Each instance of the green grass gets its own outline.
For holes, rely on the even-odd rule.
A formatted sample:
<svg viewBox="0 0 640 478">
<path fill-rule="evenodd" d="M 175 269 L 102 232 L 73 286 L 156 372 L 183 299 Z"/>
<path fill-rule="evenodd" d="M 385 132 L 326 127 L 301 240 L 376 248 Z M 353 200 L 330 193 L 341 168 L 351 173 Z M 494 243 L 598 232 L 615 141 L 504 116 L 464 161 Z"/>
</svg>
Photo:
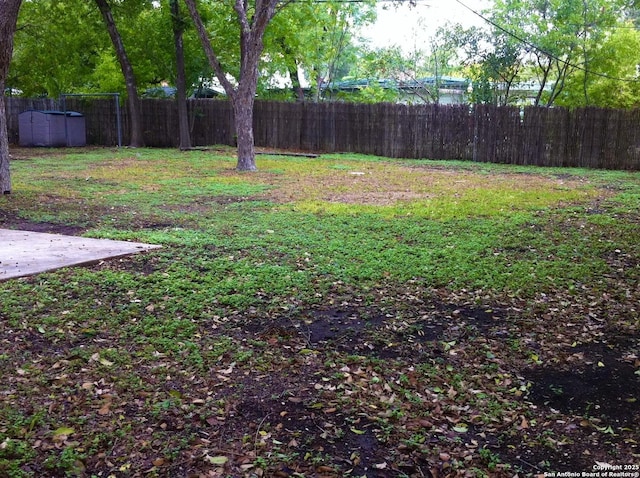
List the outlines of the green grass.
<svg viewBox="0 0 640 478">
<path fill-rule="evenodd" d="M 383 282 L 416 280 L 429 287 L 506 290 L 519 293 L 551 287 L 572 287 L 600 276 L 606 268 L 605 255 L 617 249 L 636 250 L 633 224 L 627 228 L 610 215 L 581 215 L 580 224 L 571 224 L 571 215 L 577 215 L 613 183 L 618 193 L 603 200 L 607 207 L 630 211 L 638 203 L 638 174 L 495 166 L 453 162 L 387 162 L 377 158 L 341 155 L 324 159 L 266 158 L 260 163 L 264 170 L 279 168 L 275 181 L 268 172 L 254 176 L 232 172 L 233 158 L 222 155 L 143 150 L 134 153 L 125 151 L 102 151 L 13 162 L 15 192 L 6 206 L 32 220 L 94 226 L 87 231 L 89 236 L 163 243 L 165 249 L 152 256 L 159 274 L 144 279 L 148 289 L 158 288 L 207 291 L 219 297 L 219 303 L 247 306 L 263 300 L 263 290 L 275 303 L 300 294 L 313 295 L 312 289 L 325 290 L 335 281 L 370 288 Z M 318 199 L 321 194 L 339 189 L 347 186 L 355 197 L 382 186 L 431 195 L 426 199 L 355 203 Z M 344 171 L 359 170 L 382 176 L 382 182 L 360 183 L 344 179 Z M 411 176 L 412 171 L 434 180 L 426 186 Z M 281 199 L 291 189 L 292 201 Z M 569 177 L 559 184 L 554 176 Z M 103 282 L 111 283 L 113 279 L 100 275 Z M 270 202 L 269 190 L 277 190 Z"/>
<path fill-rule="evenodd" d="M 39 476 L 26 465 L 38 461 L 40 474 L 79 476 L 84 463 L 99 470 L 100 454 L 110 453 L 111 470 L 154 470 L 150 476 L 169 476 L 159 463 L 184 463 L 188 452 L 201 457 L 222 455 L 202 429 L 237 417 L 235 408 L 262 387 L 269 393 L 299 399 L 318 413 L 325 409 L 340 409 L 350 426 L 323 429 L 325 438 L 354 429 L 428 456 L 442 454 L 424 441 L 429 432 L 407 428 L 413 420 L 438 420 L 436 411 L 426 407 L 435 396 L 448 417 L 470 410 L 460 423 L 489 427 L 516 412 L 518 424 L 533 413 L 519 398 L 528 386 L 517 381 L 523 364 L 564 362 L 542 352 L 558 343 L 558 332 L 544 338 L 545 327 L 556 326 L 558 313 L 578 323 L 590 318 L 597 303 L 634 330 L 636 320 L 624 306 L 640 280 L 638 226 L 640 198 L 640 173 L 523 167 L 442 161 L 400 161 L 353 155 L 333 155 L 316 158 L 260 156 L 256 174 L 237 173 L 232 151 L 179 153 L 174 150 L 55 150 L 12 162 L 14 194 L 0 199 L 0 221 L 26 220 L 83 228 L 85 236 L 140 241 L 163 245 L 162 249 L 86 267 L 71 268 L 0 283 L 0 323 L 7 351 L 0 354 L 0 378 L 7 398 L 0 411 L 0 476 Z M 364 326 L 369 347 L 412 348 L 424 325 L 420 320 L 441 303 L 450 304 L 436 315 L 443 323 L 456 321 L 455 308 L 483 310 L 512 307 L 503 340 L 474 336 L 467 322 L 464 335 L 438 337 L 429 345 L 436 355 L 417 363 L 419 356 L 385 361 L 356 350 L 314 346 L 305 331 L 323 310 L 359 312 L 367 321 L 387 317 L 389 326 L 373 332 Z M 258 430 L 224 437 L 252 458 L 255 467 L 307 460 L 312 467 L 331 460 L 329 453 L 293 451 L 274 437 L 280 432 L 277 415 L 268 415 Z M 491 476 L 509 457 L 480 446 L 471 464 Z M 51 440 L 52 430 L 70 426 L 75 433 L 65 442 Z M 442 438 L 442 453 L 453 454 L 461 442 Z M 587 340 L 582 332 L 568 343 Z M 291 330 L 302 342 L 290 343 Z M 358 422 L 364 416 L 377 427 Z M 461 458 L 450 466 L 466 467 Z"/>
</svg>

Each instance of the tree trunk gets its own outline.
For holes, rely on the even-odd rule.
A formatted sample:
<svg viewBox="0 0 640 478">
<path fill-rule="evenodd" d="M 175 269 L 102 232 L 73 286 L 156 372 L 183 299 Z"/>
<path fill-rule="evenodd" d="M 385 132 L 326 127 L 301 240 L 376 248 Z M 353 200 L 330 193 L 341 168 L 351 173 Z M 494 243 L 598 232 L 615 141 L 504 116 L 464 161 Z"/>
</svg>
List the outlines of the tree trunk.
<svg viewBox="0 0 640 478">
<path fill-rule="evenodd" d="M 138 97 L 136 81 L 133 69 L 128 57 L 121 37 L 117 28 L 109 5 L 107 0 L 95 0 L 104 20 L 117 56 L 125 80 L 127 93 L 127 100 L 129 108 L 130 122 L 130 147 L 144 147 L 144 140 L 142 130 L 141 111 Z"/>
<path fill-rule="evenodd" d="M 241 95 L 233 103 L 235 125 L 237 138 L 238 158 L 236 169 L 242 171 L 253 171 L 257 170 L 255 159 L 255 152 L 253 128 L 253 110 L 254 102 L 253 97 L 245 97 Z"/>
<path fill-rule="evenodd" d="M 10 163 L 8 139 L 5 105 L 5 98 L 3 92 L 0 96 L 0 193 L 5 194 L 10 194 L 11 190 L 11 184 Z M 0 87 L 4 92 L 4 85 L 0 85 Z"/>
<path fill-rule="evenodd" d="M 21 0 L 0 0 L 0 192 L 2 195 L 11 193 L 11 183 L 9 151 L 7 126 L 5 106 L 5 97 L 4 93 L 6 77 L 7 77 L 13 52 L 13 37 L 15 32 L 18 14 L 21 4 Z"/>
<path fill-rule="evenodd" d="M 539 106 L 549 77 L 551 67 L 550 60 L 547 64 L 543 64 L 541 59 L 539 56 L 537 60 L 540 68 L 542 72 L 542 77 L 539 81 L 540 85 L 534 101 L 534 106 Z"/>
<path fill-rule="evenodd" d="M 275 14 L 276 6 L 280 0 L 256 0 L 253 12 L 251 3 L 243 0 L 235 0 L 234 7 L 240 28 L 240 71 L 237 88 L 230 82 L 214 51 L 208 34 L 201 17 L 198 12 L 194 0 L 185 0 L 209 63 L 230 99 L 233 107 L 238 147 L 238 158 L 237 169 L 243 171 L 256 171 L 253 125 L 253 111 L 254 99 L 257 89 L 258 67 L 263 47 L 263 40 L 265 29 Z"/>
<path fill-rule="evenodd" d="M 256 38 L 253 31 L 242 31 L 241 36 L 241 59 L 240 82 L 237 89 L 237 93 L 233 99 L 234 116 L 238 147 L 238 161 L 236 169 L 240 171 L 253 171 L 257 170 L 255 155 L 253 124 L 253 111 L 258 79 L 258 68 L 262 47 L 262 38 Z"/>
<path fill-rule="evenodd" d="M 192 147 L 190 133 L 186 92 L 186 81 L 184 51 L 183 41 L 184 21 L 181 17 L 178 0 L 170 0 L 171 7 L 172 23 L 176 56 L 176 100 L 178 116 L 179 130 L 179 149 L 186 150 Z"/>
<path fill-rule="evenodd" d="M 304 102 L 305 98 L 303 89 L 301 85 L 300 76 L 298 69 L 298 65 L 292 50 L 287 44 L 284 37 L 278 40 L 278 42 L 282 50 L 292 86 L 293 94 L 297 102 Z"/>
<path fill-rule="evenodd" d="M 304 91 L 301 84 L 300 76 L 297 65 L 294 60 L 294 62 L 288 65 L 289 74 L 292 85 L 293 94 L 297 102 L 304 102 L 305 98 Z"/>
</svg>

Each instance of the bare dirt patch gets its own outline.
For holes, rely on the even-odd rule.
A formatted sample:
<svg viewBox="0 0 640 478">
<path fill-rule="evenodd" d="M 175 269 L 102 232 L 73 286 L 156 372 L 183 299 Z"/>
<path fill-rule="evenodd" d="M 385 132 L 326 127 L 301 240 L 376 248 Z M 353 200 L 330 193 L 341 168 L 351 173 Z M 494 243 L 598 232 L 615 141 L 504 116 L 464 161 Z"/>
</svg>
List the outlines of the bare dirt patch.
<svg viewBox="0 0 640 478">
<path fill-rule="evenodd" d="M 392 166 L 384 163 L 372 163 L 364 166 L 359 164 L 360 170 L 333 169 L 308 175 L 297 175 L 285 185 L 270 191 L 269 196 L 278 202 L 287 202 L 303 200 L 319 200 L 337 203 L 387 206 L 401 202 L 422 201 L 444 195 L 460 196 L 469 190 L 490 189 L 500 187 L 518 190 L 533 190 L 574 189 L 586 186 L 585 180 L 578 178 L 557 177 L 529 174 L 516 174 L 510 173 L 486 175 L 467 171 L 455 171 L 434 167 L 400 166 L 396 164 Z"/>
<path fill-rule="evenodd" d="M 27 220 L 18 216 L 13 213 L 7 212 L 0 209 L 0 228 L 20 230 L 35 232 L 69 235 L 81 235 L 87 228 L 77 226 L 73 226 L 63 223 L 40 222 Z"/>
<path fill-rule="evenodd" d="M 102 151 L 104 148 L 96 147 L 84 147 L 80 149 L 76 148 L 25 148 L 12 146 L 10 152 L 11 160 L 18 160 L 20 161 L 43 157 L 59 157 L 64 156 L 70 153 L 81 151 L 92 151 L 90 150 Z"/>
<path fill-rule="evenodd" d="M 408 201 L 425 200 L 434 196 L 424 193 L 417 193 L 409 191 L 387 191 L 383 192 L 374 192 L 354 193 L 336 194 L 322 198 L 330 202 L 334 202 L 348 204 L 381 205 L 381 206 L 392 205 L 401 201 Z"/>
<path fill-rule="evenodd" d="M 566 413 L 581 416 L 587 420 L 594 419 L 599 426 L 606 427 L 611 426 L 627 428 L 640 429 L 640 375 L 636 374 L 637 354 L 640 348 L 640 341 L 636 338 L 620 336 L 609 331 L 612 335 L 590 343 L 574 346 L 570 358 L 571 368 L 555 368 L 541 367 L 526 374 L 526 378 L 532 382 L 530 397 L 536 403 Z"/>
</svg>

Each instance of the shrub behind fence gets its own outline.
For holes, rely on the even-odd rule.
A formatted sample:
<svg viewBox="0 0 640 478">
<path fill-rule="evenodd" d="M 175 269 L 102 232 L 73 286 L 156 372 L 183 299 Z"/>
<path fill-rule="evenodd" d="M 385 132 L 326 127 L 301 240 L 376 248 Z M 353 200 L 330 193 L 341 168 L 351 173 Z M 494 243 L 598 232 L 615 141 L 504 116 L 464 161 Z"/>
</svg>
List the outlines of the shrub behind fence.
<svg viewBox="0 0 640 478">
<path fill-rule="evenodd" d="M 296 103 L 256 101 L 254 123 L 255 144 L 262 147 L 319 152 L 351 152 L 399 158 L 453 159 L 526 165 L 561 166 L 640 170 L 640 110 L 619 110 L 596 108 L 575 109 L 532 107 L 523 108 L 494 106 L 365 104 L 334 102 L 310 103 Z M 235 144 L 233 113 L 229 101 L 193 98 L 188 103 L 192 141 L 194 145 Z M 69 98 L 65 101 L 67 110 L 85 114 L 88 144 L 110 146 L 117 144 L 116 113 L 113 100 Z M 152 147 L 176 147 L 178 143 L 177 109 L 173 100 L 148 99 L 141 101 L 145 143 Z M 8 98 L 7 105 L 10 143 L 18 143 L 18 114 L 28 109 L 51 110 L 59 109 L 59 102 L 49 99 Z M 122 116 L 124 144 L 128 144 L 129 118 L 123 107 Z"/>
</svg>

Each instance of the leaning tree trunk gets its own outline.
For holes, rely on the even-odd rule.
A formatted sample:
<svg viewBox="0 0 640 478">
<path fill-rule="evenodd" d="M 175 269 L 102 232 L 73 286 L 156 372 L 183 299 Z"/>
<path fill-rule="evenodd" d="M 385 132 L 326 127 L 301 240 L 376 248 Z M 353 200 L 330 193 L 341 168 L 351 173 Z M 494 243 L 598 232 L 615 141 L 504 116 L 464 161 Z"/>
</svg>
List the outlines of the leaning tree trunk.
<svg viewBox="0 0 640 478">
<path fill-rule="evenodd" d="M 125 80 L 127 93 L 130 118 L 130 146 L 135 147 L 144 147 L 144 140 L 142 130 L 142 126 L 140 105 L 138 97 L 136 81 L 132 65 L 127 55 L 121 36 L 118 31 L 109 5 L 106 0 L 95 0 L 104 20 L 117 56 Z"/>
<path fill-rule="evenodd" d="M 178 116 L 179 130 L 179 148 L 182 150 L 190 149 L 192 145 L 191 141 L 190 134 L 186 92 L 186 81 L 183 37 L 184 25 L 184 21 L 180 15 L 179 3 L 178 0 L 171 0 L 170 4 L 171 8 L 172 24 L 176 57 L 176 100 Z"/>
<path fill-rule="evenodd" d="M 0 193 L 8 195 L 11 191 L 10 160 L 9 155 L 8 135 L 5 106 L 5 83 L 8 73 L 13 51 L 13 38 L 15 31 L 18 15 L 21 4 L 21 0 L 0 0 Z"/>
</svg>

